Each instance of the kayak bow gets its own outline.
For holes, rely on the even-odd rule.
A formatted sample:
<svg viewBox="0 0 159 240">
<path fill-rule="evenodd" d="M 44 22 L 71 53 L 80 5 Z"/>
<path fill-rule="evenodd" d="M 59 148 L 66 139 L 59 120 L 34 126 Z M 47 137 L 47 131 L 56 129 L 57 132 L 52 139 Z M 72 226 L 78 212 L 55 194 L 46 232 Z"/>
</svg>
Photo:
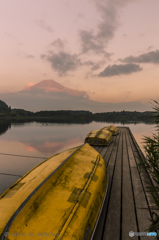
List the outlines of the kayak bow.
<svg viewBox="0 0 159 240">
<path fill-rule="evenodd" d="M 0 196 L 0 232 L 1 240 L 21 240 L 19 239 L 28 240 L 28 236 L 33 236 L 33 239 L 38 240 L 43 236 L 43 239 L 51 239 L 74 240 L 83 239 L 87 240 L 91 239 L 98 219 L 101 211 L 108 183 L 108 176 L 104 161 L 101 155 L 93 148 L 88 144 L 83 145 L 53 156 L 37 166 L 27 173 Z"/>
</svg>

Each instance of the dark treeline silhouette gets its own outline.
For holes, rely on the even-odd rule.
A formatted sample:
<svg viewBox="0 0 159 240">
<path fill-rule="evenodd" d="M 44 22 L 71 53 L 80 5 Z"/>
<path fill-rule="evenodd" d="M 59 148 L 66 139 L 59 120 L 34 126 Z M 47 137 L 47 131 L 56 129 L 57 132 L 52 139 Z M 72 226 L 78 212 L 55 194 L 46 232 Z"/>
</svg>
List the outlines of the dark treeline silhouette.
<svg viewBox="0 0 159 240">
<path fill-rule="evenodd" d="M 4 121 L 0 120 L 0 135 L 4 134 L 10 127 L 11 129 L 11 122 L 9 121 Z"/>
<path fill-rule="evenodd" d="M 152 118 L 153 112 L 149 111 L 144 112 L 130 111 L 123 111 L 119 112 L 113 112 L 97 113 L 93 114 L 94 116 L 94 120 L 101 120 L 106 119 L 108 121 L 113 121 L 113 122 L 117 120 L 122 122 L 123 121 L 131 121 L 135 122 L 138 121 L 151 122 L 152 120 Z"/>
<path fill-rule="evenodd" d="M 11 107 L 8 107 L 8 106 L 4 101 L 0 100 L 0 113 L 6 112 L 10 112 L 11 111 Z"/>
<path fill-rule="evenodd" d="M 93 121 L 108 122 L 123 122 L 121 123 L 128 122 L 138 122 L 140 121 L 149 123 L 152 122 L 152 118 L 153 112 L 149 111 L 144 112 L 128 111 L 115 112 L 115 111 L 111 112 L 93 113 L 89 111 L 80 110 L 80 111 L 69 110 L 47 111 L 41 111 L 35 112 L 27 111 L 23 109 L 11 109 L 11 107 L 8 107 L 6 103 L 0 100 L 0 118 L 3 119 L 3 118 L 24 120 L 31 121 L 31 120 L 42 121 L 47 122 L 47 121 L 51 122 L 72 123 L 89 123 Z"/>
</svg>

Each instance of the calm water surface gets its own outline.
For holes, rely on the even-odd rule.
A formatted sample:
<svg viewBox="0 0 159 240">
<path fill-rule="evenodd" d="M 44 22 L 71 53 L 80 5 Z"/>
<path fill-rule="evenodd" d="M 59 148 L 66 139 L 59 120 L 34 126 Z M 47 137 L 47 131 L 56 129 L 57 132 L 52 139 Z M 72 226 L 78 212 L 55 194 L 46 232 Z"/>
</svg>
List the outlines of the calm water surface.
<svg viewBox="0 0 159 240">
<path fill-rule="evenodd" d="M 30 123 L 13 123 L 10 125 L 0 125 L 0 190 L 0 194 L 23 175 L 35 166 L 41 162 L 45 159 L 57 153 L 61 152 L 79 145 L 83 144 L 85 138 L 88 132 L 94 129 L 98 129 L 108 125 L 112 124 L 116 126 L 122 126 L 129 127 L 131 130 L 140 147 L 142 148 L 142 139 L 143 135 L 147 136 L 151 136 L 155 131 L 154 125 L 150 125 L 143 123 L 138 123 L 136 124 L 132 123 L 128 124 L 114 123 L 93 122 L 88 124 L 70 124 L 44 123 L 32 122 Z"/>
</svg>

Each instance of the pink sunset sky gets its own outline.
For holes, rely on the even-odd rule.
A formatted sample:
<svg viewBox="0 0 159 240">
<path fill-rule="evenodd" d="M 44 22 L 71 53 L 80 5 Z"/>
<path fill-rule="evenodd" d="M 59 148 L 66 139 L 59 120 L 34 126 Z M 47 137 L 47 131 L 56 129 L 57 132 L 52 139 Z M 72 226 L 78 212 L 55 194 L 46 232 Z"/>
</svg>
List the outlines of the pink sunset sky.
<svg viewBox="0 0 159 240">
<path fill-rule="evenodd" d="M 0 43 L 1 54 L 0 63 L 0 93 L 16 92 L 46 79 L 52 79 L 66 87 L 87 92 L 91 100 L 103 102 L 124 102 L 139 101 L 144 103 L 158 98 L 159 86 L 159 0 L 152 0 L 61 0 L 6 0 L 0 2 L 0 24 L 1 22 Z"/>
</svg>

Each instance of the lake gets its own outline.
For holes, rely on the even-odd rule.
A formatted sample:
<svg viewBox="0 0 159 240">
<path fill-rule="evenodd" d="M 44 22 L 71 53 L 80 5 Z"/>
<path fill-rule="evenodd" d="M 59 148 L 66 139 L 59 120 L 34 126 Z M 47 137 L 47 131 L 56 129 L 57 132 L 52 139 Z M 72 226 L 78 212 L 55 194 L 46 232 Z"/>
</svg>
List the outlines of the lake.
<svg viewBox="0 0 159 240">
<path fill-rule="evenodd" d="M 142 139 L 143 135 L 147 136 L 151 136 L 155 131 L 155 125 L 142 123 L 129 123 L 125 124 L 119 123 L 95 122 L 83 124 L 45 123 L 35 122 L 28 122 L 24 123 L 0 123 L 0 190 L 0 194 L 5 190 L 22 176 L 35 166 L 44 160 L 55 154 L 80 145 L 83 144 L 85 138 L 88 132 L 94 129 L 98 129 L 108 125 L 112 124 L 116 126 L 124 126 L 130 128 L 135 138 L 142 150 L 143 150 L 142 145 Z"/>
</svg>

